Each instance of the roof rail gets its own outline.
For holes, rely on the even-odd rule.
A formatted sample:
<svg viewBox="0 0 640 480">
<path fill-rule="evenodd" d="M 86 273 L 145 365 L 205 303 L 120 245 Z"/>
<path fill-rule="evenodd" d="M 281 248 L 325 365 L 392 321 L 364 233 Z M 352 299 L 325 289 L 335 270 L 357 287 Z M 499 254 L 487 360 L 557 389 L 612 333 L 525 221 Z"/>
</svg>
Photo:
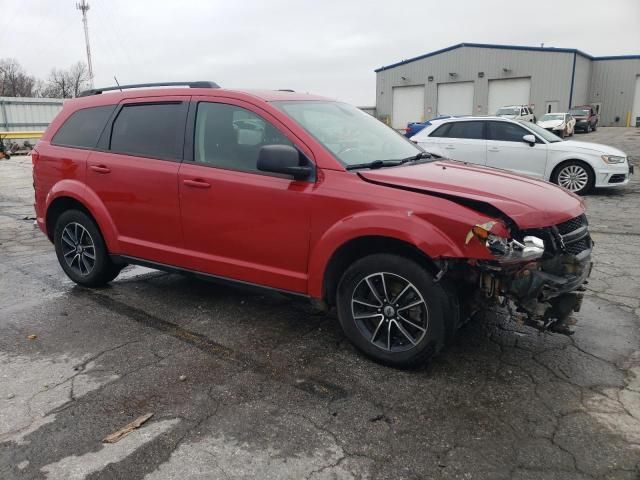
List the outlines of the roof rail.
<svg viewBox="0 0 640 480">
<path fill-rule="evenodd" d="M 133 84 L 92 89 L 83 91 L 77 96 L 82 97 L 86 96 L 97 95 L 107 91 L 111 91 L 128 89 L 152 87 L 186 86 L 190 88 L 220 88 L 219 85 L 211 81 L 193 81 L 191 82 L 169 82 L 149 83 Z"/>
<path fill-rule="evenodd" d="M 286 92 L 296 93 L 295 92 L 295 90 L 291 89 L 277 89 L 277 91 Z"/>
</svg>

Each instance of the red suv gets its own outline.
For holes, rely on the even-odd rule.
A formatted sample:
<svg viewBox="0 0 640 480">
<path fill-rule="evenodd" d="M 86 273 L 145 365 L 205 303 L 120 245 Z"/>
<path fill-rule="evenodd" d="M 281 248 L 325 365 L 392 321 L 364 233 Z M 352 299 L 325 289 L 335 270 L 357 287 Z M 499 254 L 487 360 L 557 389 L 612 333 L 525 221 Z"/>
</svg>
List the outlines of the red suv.
<svg viewBox="0 0 640 480">
<path fill-rule="evenodd" d="M 583 284 L 590 273 L 592 244 L 581 199 L 551 184 L 499 170 L 435 158 L 366 113 L 345 103 L 289 91 L 240 91 L 221 89 L 209 82 L 196 82 L 176 88 L 134 89 L 151 84 L 92 90 L 67 103 L 33 151 L 37 222 L 53 243 L 62 269 L 74 281 L 87 287 L 98 287 L 114 279 L 125 265 L 133 264 L 262 287 L 308 298 L 323 308 L 335 307 L 346 336 L 362 351 L 382 363 L 408 367 L 423 362 L 438 352 L 463 322 L 492 303 L 510 307 L 528 325 L 568 333 L 569 315 L 580 306 Z"/>
</svg>

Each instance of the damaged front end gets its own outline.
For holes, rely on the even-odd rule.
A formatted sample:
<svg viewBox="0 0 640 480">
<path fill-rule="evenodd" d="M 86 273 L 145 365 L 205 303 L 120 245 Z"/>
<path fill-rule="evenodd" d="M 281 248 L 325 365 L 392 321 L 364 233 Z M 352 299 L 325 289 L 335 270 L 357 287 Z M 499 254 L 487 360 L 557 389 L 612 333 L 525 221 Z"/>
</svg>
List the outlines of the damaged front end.
<svg viewBox="0 0 640 480">
<path fill-rule="evenodd" d="M 593 244 L 588 231 L 588 223 L 585 214 L 550 227 L 518 231 L 514 227 L 509 238 L 493 233 L 494 222 L 474 226 L 467 237 L 467 243 L 477 240 L 484 244 L 496 260 L 468 260 L 466 280 L 472 280 L 477 287 L 474 303 L 477 309 L 489 301 L 508 307 L 517 321 L 541 330 L 548 330 L 565 334 L 572 334 L 571 326 L 574 322 L 571 315 L 580 309 L 586 282 L 592 269 L 591 253 Z"/>
</svg>

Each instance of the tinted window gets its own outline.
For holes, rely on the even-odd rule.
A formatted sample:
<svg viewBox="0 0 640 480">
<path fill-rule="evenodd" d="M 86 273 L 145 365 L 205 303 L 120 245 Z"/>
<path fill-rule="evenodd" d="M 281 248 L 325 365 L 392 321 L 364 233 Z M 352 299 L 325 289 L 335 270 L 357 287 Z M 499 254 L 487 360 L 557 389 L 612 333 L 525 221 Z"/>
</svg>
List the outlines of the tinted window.
<svg viewBox="0 0 640 480">
<path fill-rule="evenodd" d="M 97 144 L 100 135 L 109 117 L 115 108 L 115 105 L 95 107 L 78 110 L 69 117 L 60 128 L 52 139 L 53 145 L 59 145 L 89 148 L 94 148 Z"/>
<path fill-rule="evenodd" d="M 214 103 L 200 103 L 197 110 L 195 136 L 195 162 L 202 163 L 228 169 L 245 171 L 258 172 L 257 165 L 258 152 L 263 145 L 294 145 L 284 135 L 271 124 L 257 115 L 243 108 L 231 105 Z"/>
<path fill-rule="evenodd" d="M 489 132 L 488 139 L 493 140 L 506 141 L 521 142 L 524 135 L 530 134 L 531 133 L 517 125 L 505 122 L 489 122 Z"/>
<path fill-rule="evenodd" d="M 465 122 L 458 122 L 452 123 L 445 137 L 451 138 L 474 139 L 484 139 L 483 126 L 483 122 L 477 121 L 469 121 Z"/>
<path fill-rule="evenodd" d="M 184 133 L 184 105 L 180 103 L 167 103 L 163 104 L 143 104 L 125 105 L 116 118 L 113 125 L 110 146 L 110 150 L 116 152 L 155 158 L 170 159 L 180 159 L 182 155 L 182 140 Z"/>
<path fill-rule="evenodd" d="M 447 123 L 435 129 L 429 136 L 432 137 L 436 137 L 438 138 L 447 136 L 447 133 L 451 125 L 450 123 Z"/>
</svg>

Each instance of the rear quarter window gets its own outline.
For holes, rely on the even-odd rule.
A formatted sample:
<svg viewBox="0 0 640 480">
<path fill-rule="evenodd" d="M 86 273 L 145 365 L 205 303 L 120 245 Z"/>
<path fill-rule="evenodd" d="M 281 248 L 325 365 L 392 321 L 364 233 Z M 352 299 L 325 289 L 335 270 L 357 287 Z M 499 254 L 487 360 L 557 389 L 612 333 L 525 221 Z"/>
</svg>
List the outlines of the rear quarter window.
<svg viewBox="0 0 640 480">
<path fill-rule="evenodd" d="M 109 105 L 107 106 L 92 107 L 79 110 L 73 113 L 62 125 L 55 134 L 52 139 L 51 143 L 60 146 L 66 146 L 82 148 L 95 148 L 98 142 L 100 136 L 110 116 L 117 106 Z"/>
</svg>

